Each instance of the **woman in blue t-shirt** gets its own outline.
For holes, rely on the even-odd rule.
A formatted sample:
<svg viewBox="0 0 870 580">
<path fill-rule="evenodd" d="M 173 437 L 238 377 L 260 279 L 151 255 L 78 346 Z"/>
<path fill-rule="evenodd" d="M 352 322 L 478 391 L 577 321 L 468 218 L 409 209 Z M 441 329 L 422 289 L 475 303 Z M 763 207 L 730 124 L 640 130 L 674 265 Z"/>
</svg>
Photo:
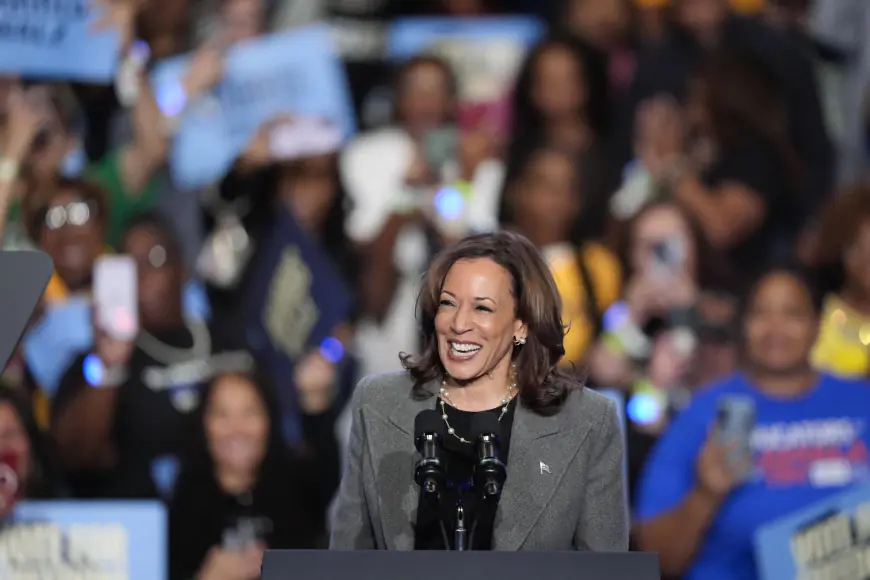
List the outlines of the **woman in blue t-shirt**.
<svg viewBox="0 0 870 580">
<path fill-rule="evenodd" d="M 863 382 L 841 379 L 814 371 L 808 358 L 818 330 L 819 304 L 805 278 L 795 271 L 779 268 L 765 273 L 750 290 L 743 317 L 744 369 L 697 393 L 690 406 L 675 420 L 650 457 L 641 479 L 636 509 L 637 537 L 643 549 L 659 553 L 662 570 L 667 574 L 682 574 L 686 580 L 757 579 L 752 536 L 765 524 L 870 479 L 868 456 L 870 413 L 870 388 Z M 744 418 L 754 416 L 740 438 L 741 419 L 733 414 L 742 407 Z M 727 428 L 722 422 L 728 408 L 734 419 Z M 747 443 L 741 453 L 741 440 Z"/>
</svg>

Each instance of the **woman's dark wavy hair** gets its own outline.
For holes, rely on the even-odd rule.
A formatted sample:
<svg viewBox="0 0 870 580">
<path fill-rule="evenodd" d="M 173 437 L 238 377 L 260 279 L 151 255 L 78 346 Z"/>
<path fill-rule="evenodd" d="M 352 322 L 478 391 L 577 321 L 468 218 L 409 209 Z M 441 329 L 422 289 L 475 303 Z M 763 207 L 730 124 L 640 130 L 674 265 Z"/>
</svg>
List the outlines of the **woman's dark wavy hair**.
<svg viewBox="0 0 870 580">
<path fill-rule="evenodd" d="M 563 342 L 565 331 L 561 315 L 561 299 L 550 270 L 533 244 L 523 236 L 509 232 L 470 236 L 446 248 L 437 255 L 424 276 L 417 304 L 423 339 L 422 354 L 417 358 L 403 352 L 400 356 L 404 367 L 414 380 L 414 395 L 421 400 L 432 396 L 425 388 L 426 383 L 443 379 L 445 372 L 439 355 L 435 324 L 443 285 L 450 268 L 459 260 L 488 259 L 503 267 L 511 277 L 511 290 L 516 306 L 516 317 L 526 324 L 528 331 L 525 345 L 514 347 L 511 356 L 516 365 L 519 396 L 526 407 L 541 415 L 552 415 L 560 410 L 570 391 L 579 386 L 575 381 L 559 371 L 558 365 L 565 352 Z"/>
<path fill-rule="evenodd" d="M 221 380 L 231 376 L 239 378 L 253 387 L 261 401 L 268 415 L 269 429 L 266 449 L 254 487 L 255 493 L 278 482 L 283 482 L 284 478 L 274 476 L 282 473 L 291 457 L 282 437 L 281 428 L 280 407 L 277 394 L 265 374 L 258 370 L 233 372 L 220 374 L 210 382 L 203 391 L 200 405 L 197 411 L 187 449 L 182 462 L 182 466 L 174 492 L 174 501 L 182 502 L 194 498 L 197 504 L 203 505 L 209 501 L 216 502 L 223 496 L 215 472 L 216 467 L 210 452 L 206 433 L 205 420 L 216 386 Z M 279 490 L 267 489 L 271 494 Z"/>
<path fill-rule="evenodd" d="M 24 428 L 30 444 L 31 473 L 22 495 L 26 499 L 50 499 L 56 497 L 58 481 L 56 467 L 50 445 L 48 440 L 39 428 L 33 413 L 32 406 L 20 391 L 4 384 L 0 384 L 0 404 L 9 404 Z"/>
</svg>

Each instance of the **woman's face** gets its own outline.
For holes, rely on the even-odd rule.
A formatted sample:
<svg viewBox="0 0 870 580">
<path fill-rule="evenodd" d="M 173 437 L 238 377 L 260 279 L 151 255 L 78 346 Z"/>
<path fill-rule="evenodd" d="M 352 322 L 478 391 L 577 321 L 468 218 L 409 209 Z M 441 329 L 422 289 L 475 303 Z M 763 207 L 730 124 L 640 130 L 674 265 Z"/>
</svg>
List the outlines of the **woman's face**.
<svg viewBox="0 0 870 580">
<path fill-rule="evenodd" d="M 159 233 L 148 227 L 139 227 L 128 232 L 124 238 L 123 252 L 132 256 L 136 263 L 139 283 L 138 292 L 140 314 L 143 326 L 152 327 L 161 323 L 170 313 L 167 305 L 180 296 L 183 274 L 180 270 L 179 256 L 170 256 L 168 247 Z"/>
<path fill-rule="evenodd" d="M 514 337 L 519 336 L 525 337 L 525 325 L 516 316 L 516 301 L 511 292 L 512 282 L 510 273 L 489 258 L 459 260 L 452 265 L 444 281 L 435 322 L 439 356 L 448 376 L 458 381 L 471 381 L 495 370 L 509 367 Z"/>
<path fill-rule="evenodd" d="M 441 67 L 433 63 L 420 63 L 406 71 L 400 85 L 400 92 L 398 106 L 399 113 L 408 131 L 414 135 L 420 135 L 441 125 L 448 121 L 452 115 L 454 106 L 454 100 L 449 79 Z"/>
<path fill-rule="evenodd" d="M 569 3 L 567 16 L 571 30 L 575 35 L 592 43 L 600 49 L 607 50 L 620 40 L 625 33 L 629 25 L 629 6 L 625 0 L 573 0 Z"/>
<path fill-rule="evenodd" d="M 571 51 L 559 45 L 553 45 L 542 51 L 534 64 L 532 84 L 532 102 L 546 122 L 555 123 L 575 120 L 586 106 L 587 93 L 582 65 Z"/>
<path fill-rule="evenodd" d="M 222 470 L 249 475 L 256 471 L 265 456 L 270 425 L 266 408 L 254 385 L 244 378 L 234 375 L 224 375 L 216 380 L 205 413 L 205 430 L 210 454 L 218 470 Z"/>
<path fill-rule="evenodd" d="M 786 373 L 805 368 L 808 363 L 810 351 L 816 339 L 818 330 L 818 318 L 809 291 L 801 281 L 789 274 L 780 272 L 771 274 L 762 279 L 755 291 L 744 319 L 744 328 L 747 357 L 754 367 L 768 373 Z"/>
<path fill-rule="evenodd" d="M 61 190 L 52 199 L 46 210 L 40 233 L 40 246 L 51 256 L 58 274 L 70 288 L 76 290 L 85 286 L 91 277 L 94 262 L 101 252 L 103 232 L 101 221 L 105 216 L 99 216 L 97 202 L 85 200 L 75 190 Z"/>
<path fill-rule="evenodd" d="M 867 221 L 860 227 L 854 240 L 847 248 L 844 255 L 844 261 L 845 271 L 848 282 L 851 286 L 861 290 L 865 294 L 870 295 L 870 221 Z"/>
<path fill-rule="evenodd" d="M 279 186 L 281 198 L 288 206 L 295 219 L 309 231 L 320 232 L 337 193 L 335 157 L 331 155 L 305 159 L 294 165 L 284 169 Z"/>
<path fill-rule="evenodd" d="M 533 232 L 547 232 L 552 237 L 561 239 L 568 236 L 579 211 L 580 202 L 576 186 L 576 169 L 570 158 L 566 155 L 553 151 L 543 151 L 533 157 L 519 183 L 515 195 L 516 220 L 521 229 L 527 230 L 530 236 Z"/>
<path fill-rule="evenodd" d="M 31 461 L 32 450 L 29 438 L 24 425 L 14 407 L 9 402 L 0 402 L 0 460 L 11 458 L 14 463 L 19 478 L 21 482 L 27 481 L 30 476 L 32 468 Z"/>
<path fill-rule="evenodd" d="M 665 255 L 676 259 L 666 263 L 674 270 L 673 274 L 693 277 L 696 267 L 697 259 L 693 233 L 687 220 L 676 206 L 662 205 L 647 210 L 636 220 L 632 234 L 632 244 L 629 257 L 632 271 L 648 275 L 658 273 L 657 269 L 664 265 L 661 250 L 666 248 Z"/>
</svg>

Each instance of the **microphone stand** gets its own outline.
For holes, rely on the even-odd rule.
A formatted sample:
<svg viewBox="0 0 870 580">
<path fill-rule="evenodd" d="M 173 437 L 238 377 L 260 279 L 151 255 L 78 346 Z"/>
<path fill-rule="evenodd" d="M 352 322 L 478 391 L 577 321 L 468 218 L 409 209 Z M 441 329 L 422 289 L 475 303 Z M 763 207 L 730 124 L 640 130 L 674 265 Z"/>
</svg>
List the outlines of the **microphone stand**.
<svg viewBox="0 0 870 580">
<path fill-rule="evenodd" d="M 454 545 L 456 551 L 466 551 L 466 537 L 465 516 L 464 509 L 460 501 L 457 505 L 456 514 L 456 526 L 454 534 Z"/>
</svg>

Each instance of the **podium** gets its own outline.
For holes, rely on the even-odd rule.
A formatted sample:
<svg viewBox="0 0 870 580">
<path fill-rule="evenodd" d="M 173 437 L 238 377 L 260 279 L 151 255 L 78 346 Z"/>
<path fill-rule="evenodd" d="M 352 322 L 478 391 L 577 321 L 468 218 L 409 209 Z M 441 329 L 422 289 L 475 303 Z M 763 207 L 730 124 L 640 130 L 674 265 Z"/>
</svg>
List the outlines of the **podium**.
<svg viewBox="0 0 870 580">
<path fill-rule="evenodd" d="M 657 554 L 634 552 L 607 553 L 601 552 L 541 552 L 521 551 L 515 552 L 473 551 L 459 552 L 437 551 L 383 551 L 269 550 L 264 555 L 261 580 L 307 579 L 328 580 L 608 580 L 661 580 Z"/>
<path fill-rule="evenodd" d="M 0 373 L 4 369 L 12 355 L 35 309 L 39 303 L 53 272 L 53 264 L 48 255 L 40 251 L 1 251 L 0 256 L 0 308 Z"/>
</svg>

